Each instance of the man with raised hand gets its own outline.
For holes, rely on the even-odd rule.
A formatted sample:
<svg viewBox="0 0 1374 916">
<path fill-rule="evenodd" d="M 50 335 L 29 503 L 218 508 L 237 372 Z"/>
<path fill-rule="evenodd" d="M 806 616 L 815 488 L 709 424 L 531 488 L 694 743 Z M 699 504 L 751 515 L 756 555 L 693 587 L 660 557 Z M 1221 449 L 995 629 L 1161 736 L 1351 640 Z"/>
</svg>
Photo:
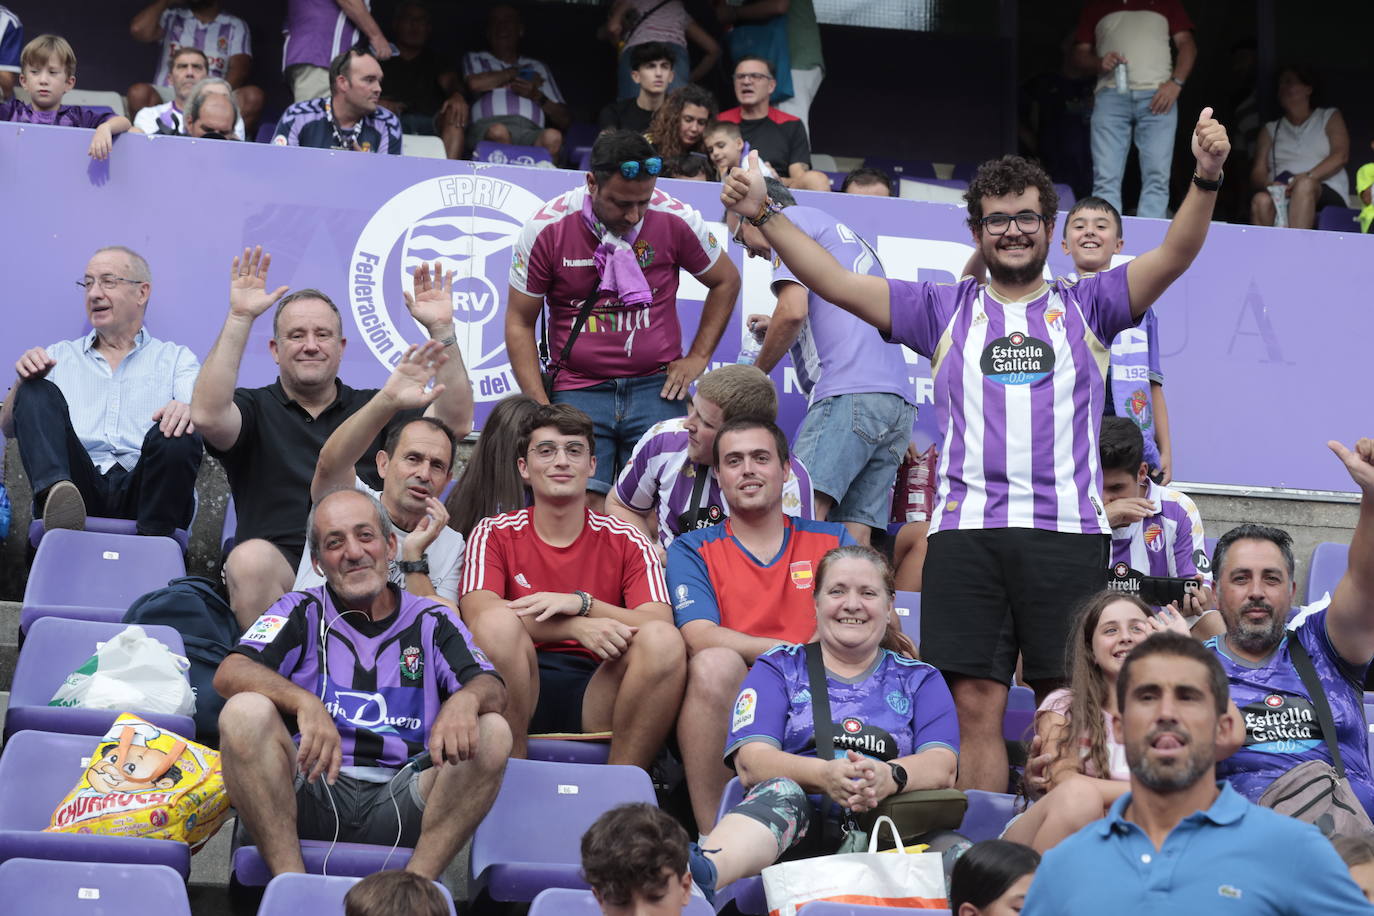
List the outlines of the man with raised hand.
<svg viewBox="0 0 1374 916">
<path fill-rule="evenodd" d="M 233 258 L 229 314 L 197 380 L 190 413 L 209 449 L 225 466 L 237 516 L 236 545 L 224 562 L 224 575 L 239 625 L 246 627 L 293 584 L 304 545 L 305 520 L 310 508 L 310 489 L 322 445 L 340 425 L 378 393 L 375 389 L 355 390 L 338 380 L 338 370 L 346 343 L 338 307 L 318 289 L 302 289 L 288 295 L 285 285 L 269 292 L 266 283 L 271 256 L 258 247 Z M 459 439 L 471 429 L 473 403 L 471 387 L 456 342 L 451 301 L 452 274 L 445 275 L 436 263 L 433 275 L 428 264 L 416 268 L 413 294 L 404 294 L 409 312 L 450 355 L 435 376 L 444 391 L 424 412 L 442 421 Z M 257 388 L 234 388 L 253 323 L 275 305 L 272 338 L 268 345 L 280 376 L 272 384 Z M 379 436 L 356 465 L 357 475 L 374 488 L 381 486 L 372 457 L 384 444 Z M 403 412 L 394 423 L 414 417 L 414 412 Z"/>
<path fill-rule="evenodd" d="M 768 200 L 755 155 L 724 182 L 721 201 L 760 230 L 772 250 L 810 292 L 863 318 L 886 336 L 932 359 L 936 409 L 941 422 L 939 480 L 923 586 L 922 655 L 948 677 L 959 713 L 963 754 L 959 786 L 1004 792 L 1008 777 L 1002 727 L 1008 688 L 1019 655 L 1024 658 L 1024 677 L 1041 697 L 1062 684 L 1070 610 L 1077 599 L 1099 589 L 1109 541 L 1095 438 L 1103 414 L 1107 346 L 1117 333 L 1134 324 L 1196 257 L 1207 233 L 1230 142 L 1209 108 L 1202 110 L 1191 143 L 1197 166 L 1191 187 L 1160 246 L 1120 268 L 1078 280 L 1042 280 L 1058 202 L 1052 183 L 1042 169 L 1014 155 L 982 164 L 966 195 L 971 239 L 988 266 L 988 285 L 969 277 L 955 284 L 890 279 L 848 271 Z"/>
</svg>

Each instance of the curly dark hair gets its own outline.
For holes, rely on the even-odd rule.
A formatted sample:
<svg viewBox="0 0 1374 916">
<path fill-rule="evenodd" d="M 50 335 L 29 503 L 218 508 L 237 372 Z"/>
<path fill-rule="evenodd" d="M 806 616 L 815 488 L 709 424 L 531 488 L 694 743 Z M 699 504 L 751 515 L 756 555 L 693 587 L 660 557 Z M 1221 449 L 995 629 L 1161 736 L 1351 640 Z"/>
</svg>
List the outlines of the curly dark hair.
<svg viewBox="0 0 1374 916">
<path fill-rule="evenodd" d="M 974 234 L 981 234 L 983 213 L 983 199 L 1021 193 L 1031 186 L 1039 190 L 1040 212 L 1048 229 L 1053 229 L 1058 205 L 1058 196 L 1050 177 L 1038 164 L 1016 155 L 1005 155 L 999 159 L 986 161 L 979 166 L 964 196 L 968 212 L 967 224 Z"/>
<path fill-rule="evenodd" d="M 667 813 L 646 802 L 620 805 L 600 816 L 581 838 L 581 855 L 584 878 L 600 898 L 614 905 L 627 905 L 636 894 L 656 890 L 662 886 L 665 868 L 673 875 L 680 876 L 688 871 L 689 837 L 681 825 Z"/>
<path fill-rule="evenodd" d="M 714 95 L 704 87 L 694 84 L 688 84 L 671 92 L 652 118 L 647 134 L 660 156 L 666 159 L 677 159 L 691 152 L 705 152 L 704 143 L 700 141 L 692 148 L 685 147 L 681 139 L 680 122 L 683 109 L 687 104 L 706 108 L 709 122 L 715 120 L 718 113 L 718 104 Z"/>
</svg>

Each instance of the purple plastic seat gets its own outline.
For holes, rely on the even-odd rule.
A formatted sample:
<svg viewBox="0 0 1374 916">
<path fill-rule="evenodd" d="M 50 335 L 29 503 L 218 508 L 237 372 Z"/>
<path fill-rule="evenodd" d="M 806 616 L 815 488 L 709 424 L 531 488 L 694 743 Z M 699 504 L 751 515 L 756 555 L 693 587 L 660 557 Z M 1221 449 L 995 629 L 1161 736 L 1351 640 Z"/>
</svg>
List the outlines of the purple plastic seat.
<svg viewBox="0 0 1374 916">
<path fill-rule="evenodd" d="M 1323 542 L 1316 545 L 1310 562 L 1306 595 L 1307 604 L 1319 599 L 1328 592 L 1334 595 L 1336 588 L 1348 568 L 1349 545 L 1332 542 Z"/>
<path fill-rule="evenodd" d="M 905 160 L 882 157 L 865 157 L 864 166 L 881 170 L 895 180 L 902 178 L 914 179 L 937 178 L 933 163 L 926 160 Z"/>
<path fill-rule="evenodd" d="M 344 898 L 351 888 L 361 879 L 357 877 L 329 876 L 310 874 L 282 874 L 272 879 L 265 889 L 257 916 L 342 916 L 344 912 Z M 455 913 L 454 903 L 448 889 L 436 882 L 445 899 L 450 915 Z"/>
<path fill-rule="evenodd" d="M 733 903 L 736 909 L 746 916 L 759 916 L 769 912 L 761 877 L 755 876 L 737 880 L 717 891 L 715 903 L 718 912 L 725 908 L 729 903 Z M 735 777 L 730 780 L 723 793 L 718 807 L 717 824 L 733 808 L 743 800 L 746 791 L 739 779 Z"/>
<path fill-rule="evenodd" d="M 950 909 L 921 909 L 901 907 L 886 907 L 824 901 L 814 901 L 805 905 L 804 911 L 807 916 L 880 916 L 896 914 L 903 912 L 919 913 L 928 916 L 950 916 Z"/>
<path fill-rule="evenodd" d="M 97 642 L 107 641 L 124 630 L 127 625 L 54 617 L 36 619 L 29 630 L 15 670 L 9 704 L 4 723 L 4 738 L 24 729 L 94 736 L 104 735 L 121 712 L 135 712 L 156 725 L 186 738 L 195 738 L 195 722 L 190 716 L 141 712 L 138 708 L 110 710 L 47 706 L 67 676 L 94 654 Z M 142 627 L 147 635 L 160 641 L 175 654 L 184 655 L 184 646 L 180 635 L 173 627 L 149 625 Z"/>
<path fill-rule="evenodd" d="M 528 743 L 527 757 L 531 760 L 600 765 L 606 764 L 609 754 L 609 741 L 594 741 L 530 736 Z"/>
<path fill-rule="evenodd" d="M 236 530 L 237 526 L 236 513 L 232 496 L 227 499 L 222 525 L 221 538 L 221 557 L 227 556 L 236 543 Z"/>
<path fill-rule="evenodd" d="M 997 838 L 1016 812 L 1015 807 L 1017 796 L 969 789 L 965 793 L 968 799 L 968 807 L 963 821 L 957 832 L 974 842 Z"/>
<path fill-rule="evenodd" d="M 129 519 L 108 518 L 95 516 L 88 516 L 85 521 L 85 530 L 91 532 L 136 535 L 136 521 Z M 36 518 L 31 523 L 29 529 L 29 543 L 34 549 L 38 547 L 46 532 L 42 518 Z M 184 554 L 187 549 L 188 541 L 188 532 L 184 529 L 176 529 L 171 537 L 179 544 Z"/>
<path fill-rule="evenodd" d="M 1315 229 L 1329 231 L 1359 232 L 1358 210 L 1349 208 L 1328 206 L 1323 208 L 1318 212 Z"/>
<path fill-rule="evenodd" d="M 539 146 L 526 146 L 502 144 L 484 140 L 477 144 L 474 154 L 474 160 L 491 164 L 553 167 L 554 163 L 548 150 Z"/>
<path fill-rule="evenodd" d="M 602 911 L 591 891 L 565 888 L 550 888 L 539 893 L 534 899 L 530 907 L 528 916 L 600 916 Z M 714 916 L 715 911 L 705 899 L 694 894 L 683 911 L 684 916 Z M 260 911 L 259 916 L 266 916 L 266 912 Z"/>
<path fill-rule="evenodd" d="M 1009 691 L 1006 711 L 1004 717 L 1004 739 L 1013 742 L 1028 741 L 1032 734 L 1036 706 L 1034 693 L 1030 688 L 1022 686 L 1012 686 Z"/>
<path fill-rule="evenodd" d="M 632 802 L 657 803 L 650 776 L 639 767 L 619 765 L 594 765 L 511 759 L 493 807 L 476 830 L 471 845 L 469 890 L 472 900 L 484 891 L 495 901 L 529 902 L 543 889 L 552 887 L 587 888 L 581 876 L 580 839 L 595 818 L 616 805 Z"/>
<path fill-rule="evenodd" d="M 47 532 L 37 551 L 29 576 L 21 612 L 20 631 L 25 634 L 34 620 L 45 615 L 118 623 L 133 600 L 149 591 L 163 587 L 171 580 L 186 575 L 183 556 L 180 546 L 171 538 L 64 530 Z"/>
<path fill-rule="evenodd" d="M 920 637 L 921 592 L 897 591 L 894 598 L 894 611 L 897 617 L 902 632 L 919 645 Z"/>
<path fill-rule="evenodd" d="M 153 904 L 160 916 L 191 916 L 185 881 L 173 869 L 160 865 L 151 865 L 68 862 L 27 858 L 13 858 L 0 865 L 0 895 L 6 913 L 63 916 L 70 914 L 88 914 L 92 916 L 144 916 Z"/>
<path fill-rule="evenodd" d="M 264 119 L 260 123 L 253 139 L 255 143 L 271 143 L 273 139 L 278 121 L 278 119 L 268 120 Z"/>
<path fill-rule="evenodd" d="M 84 834 L 43 832 L 63 797 L 75 786 L 96 743 L 91 736 L 61 734 L 24 730 L 11 735 L 0 758 L 0 863 L 17 857 L 100 863 L 161 865 L 172 868 L 185 880 L 190 872 L 190 853 L 188 845 L 178 841 Z"/>
<path fill-rule="evenodd" d="M 576 122 L 571 125 L 565 135 L 564 142 L 564 148 L 567 161 L 571 163 L 578 163 L 582 161 L 584 155 L 589 158 L 600 129 L 596 125 L 586 122 Z"/>
<path fill-rule="evenodd" d="M 362 878 L 382 870 L 404 868 L 414 851 L 410 848 L 341 842 L 332 845 L 329 841 L 301 840 L 301 850 L 307 873 L 313 876 L 339 877 Z M 274 880 L 256 846 L 240 846 L 233 850 L 231 865 L 232 877 L 241 885 L 253 887 L 265 886 Z"/>
<path fill-rule="evenodd" d="M 1055 183 L 1054 188 L 1057 193 L 1059 198 L 1059 202 L 1058 206 L 1061 211 L 1066 211 L 1072 207 L 1076 201 L 1076 196 L 1073 190 L 1069 185 L 1061 183 Z"/>
</svg>

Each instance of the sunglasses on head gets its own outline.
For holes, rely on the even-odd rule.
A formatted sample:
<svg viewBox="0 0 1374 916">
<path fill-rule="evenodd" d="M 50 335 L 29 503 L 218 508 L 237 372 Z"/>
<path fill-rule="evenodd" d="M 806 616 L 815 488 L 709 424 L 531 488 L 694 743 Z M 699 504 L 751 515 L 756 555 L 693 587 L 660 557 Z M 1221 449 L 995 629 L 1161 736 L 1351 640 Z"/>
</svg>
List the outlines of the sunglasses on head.
<svg viewBox="0 0 1374 916">
<path fill-rule="evenodd" d="M 642 171 L 650 177 L 655 177 L 660 174 L 663 164 L 662 158 L 656 156 L 641 160 L 629 160 L 618 163 L 605 163 L 593 165 L 591 170 L 604 172 L 617 170 L 625 179 L 635 179 L 639 177 Z"/>
</svg>

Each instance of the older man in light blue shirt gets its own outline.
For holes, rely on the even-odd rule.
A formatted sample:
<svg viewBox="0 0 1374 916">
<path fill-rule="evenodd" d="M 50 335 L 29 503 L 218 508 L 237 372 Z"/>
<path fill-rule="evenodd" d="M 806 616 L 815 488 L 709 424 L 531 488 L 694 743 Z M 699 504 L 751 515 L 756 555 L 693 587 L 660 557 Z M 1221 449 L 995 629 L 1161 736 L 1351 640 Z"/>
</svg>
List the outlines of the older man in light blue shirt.
<svg viewBox="0 0 1374 916">
<path fill-rule="evenodd" d="M 35 493 L 35 512 L 42 511 L 46 527 L 83 528 L 87 514 L 135 520 L 139 534 L 167 536 L 190 523 L 193 512 L 194 485 L 204 451 L 191 422 L 189 402 L 200 363 L 188 348 L 152 337 L 143 324 L 152 286 L 147 261 L 130 249 L 117 246 L 97 250 L 78 283 L 85 291 L 85 309 L 92 330 L 82 337 L 28 350 L 16 362 L 17 379 L 0 410 L 0 430 L 18 440 L 19 453 Z"/>
</svg>

